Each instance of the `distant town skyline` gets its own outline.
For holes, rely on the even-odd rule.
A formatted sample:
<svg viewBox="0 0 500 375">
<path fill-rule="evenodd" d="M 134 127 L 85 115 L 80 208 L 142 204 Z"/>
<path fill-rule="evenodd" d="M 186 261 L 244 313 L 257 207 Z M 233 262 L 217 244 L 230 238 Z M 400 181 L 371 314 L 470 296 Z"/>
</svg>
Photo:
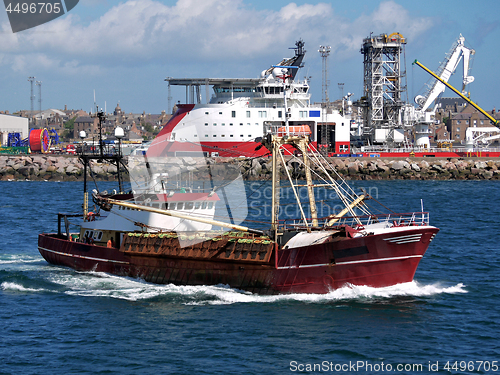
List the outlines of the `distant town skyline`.
<svg viewBox="0 0 500 375">
<path fill-rule="evenodd" d="M 469 87 L 471 98 L 487 110 L 500 107 L 497 93 L 500 82 L 497 65 L 500 53 L 496 47 L 500 21 L 495 0 L 477 2 L 424 0 L 417 3 L 399 0 L 389 1 L 359 0 L 355 2 L 311 1 L 215 0 L 142 1 L 84 0 L 68 14 L 41 26 L 13 34 L 4 11 L 0 16 L 3 36 L 0 40 L 1 92 L 0 111 L 30 110 L 30 76 L 42 82 L 42 108 L 63 108 L 82 109 L 88 112 L 93 109 L 94 96 L 99 107 L 106 105 L 109 113 L 119 102 L 124 112 L 160 114 L 163 109 L 169 114 L 167 77 L 184 78 L 251 78 L 293 53 L 290 49 L 299 38 L 304 40 L 307 53 L 304 66 L 298 78 L 311 77 L 312 101 L 321 101 L 322 79 L 320 45 L 332 46 L 328 62 L 329 96 L 331 100 L 340 99 L 342 86 L 344 94 L 351 91 L 355 100 L 361 96 L 363 87 L 363 57 L 359 51 L 363 38 L 373 34 L 400 32 L 407 40 L 406 57 L 407 80 L 409 101 L 413 103 L 413 97 L 423 92 L 430 77 L 419 68 L 410 64 L 417 59 L 434 71 L 461 33 L 466 39 L 466 44 L 476 51 L 471 73 L 476 79 Z M 172 88 L 172 105 L 185 99 L 184 89 Z M 461 86 L 461 65 L 450 81 L 456 88 Z M 34 110 L 39 108 L 39 92 L 36 88 Z M 448 90 L 443 96 L 453 97 Z"/>
</svg>

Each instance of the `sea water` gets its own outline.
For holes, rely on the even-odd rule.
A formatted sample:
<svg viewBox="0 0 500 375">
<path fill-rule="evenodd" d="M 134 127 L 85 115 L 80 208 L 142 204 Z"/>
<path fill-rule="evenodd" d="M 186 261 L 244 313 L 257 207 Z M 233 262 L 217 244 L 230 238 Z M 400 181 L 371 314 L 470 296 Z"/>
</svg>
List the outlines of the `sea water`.
<svg viewBox="0 0 500 375">
<path fill-rule="evenodd" d="M 393 373 L 467 373 L 476 374 L 500 372 L 499 254 L 500 212 L 499 201 L 500 183 L 495 181 L 357 181 L 353 185 L 364 188 L 385 205 L 400 212 L 419 211 L 422 198 L 425 210 L 430 212 L 431 224 L 441 229 L 420 264 L 413 282 L 380 289 L 348 286 L 325 295 L 294 295 L 260 296 L 223 286 L 183 286 L 150 284 L 140 280 L 92 272 L 80 272 L 47 264 L 39 254 L 37 248 L 37 233 L 57 231 L 57 212 L 78 212 L 81 208 L 82 195 L 80 182 L 45 182 L 13 181 L 0 183 L 0 374 L 202 374 Z M 257 186 L 247 183 L 248 191 Z"/>
</svg>

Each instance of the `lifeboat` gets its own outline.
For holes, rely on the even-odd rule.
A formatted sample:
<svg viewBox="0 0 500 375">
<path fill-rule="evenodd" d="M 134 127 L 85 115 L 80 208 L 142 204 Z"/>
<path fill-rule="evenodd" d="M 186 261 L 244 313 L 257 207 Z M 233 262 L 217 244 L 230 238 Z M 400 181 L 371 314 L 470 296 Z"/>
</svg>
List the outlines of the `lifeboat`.
<svg viewBox="0 0 500 375">
<path fill-rule="evenodd" d="M 289 126 L 289 133 L 288 135 L 293 136 L 310 136 L 312 133 L 309 126 L 307 125 L 292 125 L 294 126 Z M 278 128 L 278 136 L 283 136 L 287 135 L 286 127 L 284 126 L 283 126 Z"/>
</svg>

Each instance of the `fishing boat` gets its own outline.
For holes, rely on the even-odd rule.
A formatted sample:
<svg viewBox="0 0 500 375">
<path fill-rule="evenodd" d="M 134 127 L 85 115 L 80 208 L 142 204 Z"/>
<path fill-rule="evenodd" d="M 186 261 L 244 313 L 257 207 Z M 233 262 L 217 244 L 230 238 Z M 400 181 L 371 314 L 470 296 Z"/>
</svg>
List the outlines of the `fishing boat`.
<svg viewBox="0 0 500 375">
<path fill-rule="evenodd" d="M 383 287 L 412 281 L 419 262 L 439 229 L 429 224 L 429 214 L 423 211 L 399 214 L 393 212 L 375 213 L 367 204 L 376 201 L 363 191 L 359 195 L 340 177 L 310 141 L 311 130 L 307 124 L 290 124 L 285 116 L 282 122 L 267 127 L 261 140 L 262 146 L 269 150 L 272 168 L 270 221 L 266 227 L 244 225 L 248 211 L 233 203 L 235 199 L 245 203 L 246 191 L 239 169 L 234 168 L 234 176 L 217 177 L 217 165 L 212 158 L 204 158 L 203 149 L 198 150 L 200 158 L 181 159 L 165 157 L 165 148 L 171 144 L 161 136 L 157 137 L 144 155 L 128 162 L 131 190 L 124 192 L 120 173 L 118 191 L 92 191 L 94 211 L 89 212 L 87 179 L 84 180 L 84 211 L 78 214 L 58 214 L 58 232 L 39 234 L 38 250 L 49 263 L 84 271 L 102 272 L 143 279 L 151 283 L 186 285 L 221 285 L 260 294 L 295 293 L 324 293 L 348 285 L 365 285 L 373 287 Z M 97 148 L 80 148 L 79 153 L 86 174 L 92 175 L 92 166 L 102 161 L 114 163 L 119 171 L 123 163 L 121 152 L 109 153 L 101 139 Z M 294 66 L 276 66 L 274 74 L 282 80 L 284 112 L 288 109 L 286 95 Z M 325 203 L 319 200 L 318 192 L 331 192 L 344 207 L 323 216 Z M 297 200 L 296 216 L 283 208 L 284 200 L 281 193 L 287 189 Z M 75 233 L 70 230 L 72 224 L 79 228 Z M 99 125 L 105 115 L 99 112 Z M 306 202 L 301 202 L 301 196 L 307 196 Z M 222 214 L 216 210 L 222 206 Z"/>
</svg>

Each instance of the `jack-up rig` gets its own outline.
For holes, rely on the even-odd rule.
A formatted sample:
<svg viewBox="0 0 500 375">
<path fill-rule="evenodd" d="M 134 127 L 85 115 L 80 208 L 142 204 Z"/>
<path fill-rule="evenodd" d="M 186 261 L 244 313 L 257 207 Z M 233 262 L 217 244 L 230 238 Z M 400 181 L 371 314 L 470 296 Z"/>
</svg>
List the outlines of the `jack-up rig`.
<svg viewBox="0 0 500 375">
<path fill-rule="evenodd" d="M 365 144 L 369 145 L 382 144 L 388 147 L 400 146 L 412 139 L 416 148 L 430 148 L 429 137 L 430 133 L 429 126 L 434 122 L 436 107 L 431 108 L 432 103 L 443 93 L 451 76 L 456 70 L 463 58 L 463 67 L 462 94 L 466 93 L 467 85 L 474 81 L 474 77 L 469 74 L 471 57 L 475 54 L 474 50 L 465 46 L 465 38 L 461 35 L 454 43 L 428 85 L 425 94 L 415 96 L 416 107 L 406 102 L 407 90 L 405 60 L 405 49 L 406 39 L 399 33 L 392 33 L 364 38 L 361 52 L 364 56 L 364 94 L 356 104 L 362 108 L 362 134 Z"/>
</svg>

